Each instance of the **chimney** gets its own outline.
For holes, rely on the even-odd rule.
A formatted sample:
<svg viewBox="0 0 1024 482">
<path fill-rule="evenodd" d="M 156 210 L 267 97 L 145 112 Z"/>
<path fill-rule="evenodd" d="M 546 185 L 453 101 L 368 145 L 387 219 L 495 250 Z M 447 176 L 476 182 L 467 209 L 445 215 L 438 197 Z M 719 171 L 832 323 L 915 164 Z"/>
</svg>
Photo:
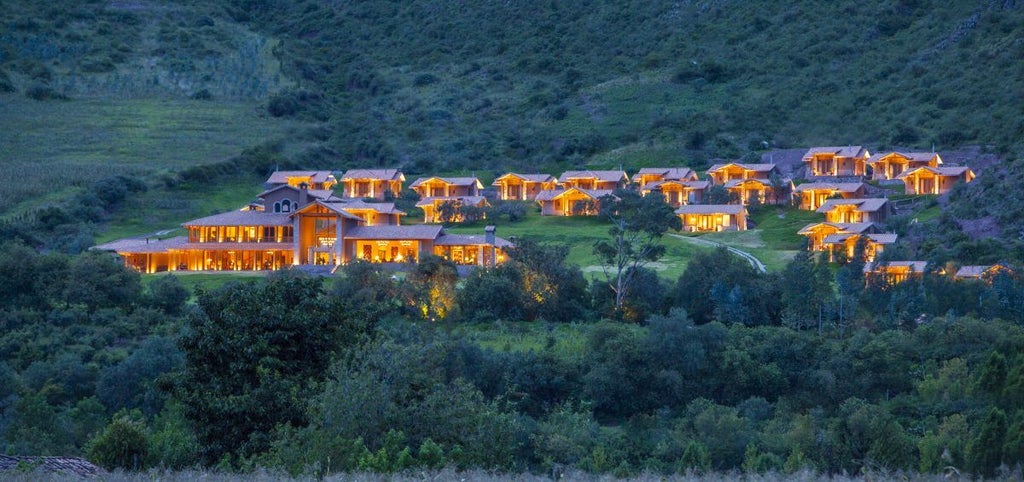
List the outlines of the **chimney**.
<svg viewBox="0 0 1024 482">
<path fill-rule="evenodd" d="M 299 184 L 299 196 L 298 201 L 299 207 L 304 207 L 309 203 L 308 194 L 308 184 L 304 182 Z"/>
<path fill-rule="evenodd" d="M 496 239 L 496 227 L 493 225 L 489 225 L 485 227 L 485 240 L 488 245 L 494 246 Z"/>
</svg>

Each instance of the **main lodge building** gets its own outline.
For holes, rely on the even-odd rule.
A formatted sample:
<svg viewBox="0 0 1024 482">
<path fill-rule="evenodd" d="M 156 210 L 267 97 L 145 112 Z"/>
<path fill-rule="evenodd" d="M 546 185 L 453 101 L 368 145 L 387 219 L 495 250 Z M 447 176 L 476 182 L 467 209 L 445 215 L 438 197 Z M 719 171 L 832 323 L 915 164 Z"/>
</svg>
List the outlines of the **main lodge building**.
<svg viewBox="0 0 1024 482">
<path fill-rule="evenodd" d="M 479 235 L 459 235 L 446 233 L 441 225 L 400 225 L 402 213 L 390 202 L 367 202 L 363 200 L 337 196 L 330 189 L 335 182 L 331 173 L 320 171 L 286 171 L 274 173 L 267 183 L 268 189 L 258 196 L 258 201 L 242 209 L 184 222 L 188 235 L 161 240 L 130 238 L 99 245 L 92 249 L 117 252 L 128 266 L 145 273 L 165 271 L 238 271 L 275 270 L 294 265 L 336 266 L 357 259 L 382 263 L 416 262 L 423 256 L 431 254 L 440 255 L 460 265 L 492 266 L 503 261 L 511 243 L 496 236 L 494 228 L 489 226 Z M 364 188 L 357 186 L 344 189 L 343 194 L 379 192 L 370 187 Z M 387 172 L 388 179 L 398 177 Z M 343 179 L 355 178 L 346 174 Z"/>
</svg>

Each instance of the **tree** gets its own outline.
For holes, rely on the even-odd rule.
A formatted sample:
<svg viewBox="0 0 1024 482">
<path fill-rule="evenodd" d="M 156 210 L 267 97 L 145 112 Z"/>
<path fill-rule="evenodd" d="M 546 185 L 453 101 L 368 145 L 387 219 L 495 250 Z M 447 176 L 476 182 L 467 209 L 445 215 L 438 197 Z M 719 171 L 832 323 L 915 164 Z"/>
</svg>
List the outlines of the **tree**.
<svg viewBox="0 0 1024 482">
<path fill-rule="evenodd" d="M 600 213 L 612 222 L 609 232 L 611 239 L 598 241 L 594 246 L 594 252 L 605 261 L 604 273 L 610 288 L 615 294 L 615 309 L 621 310 L 628 293 L 641 269 L 662 257 L 666 248 L 658 241 L 668 229 L 681 229 L 681 221 L 667 203 L 658 195 L 642 196 L 635 191 L 617 190 L 615 196 L 605 196 L 600 201 Z"/>
<path fill-rule="evenodd" d="M 537 317 L 552 321 L 568 321 L 584 318 L 589 307 L 588 303 L 587 282 L 578 266 L 565 264 L 569 251 L 567 246 L 563 245 L 540 244 L 528 238 L 516 238 L 514 247 L 507 251 L 511 261 L 505 264 L 517 267 L 522 276 L 524 298 L 530 301 L 530 305 L 536 304 L 536 313 L 530 313 L 529 306 L 524 307 L 526 319 L 532 320 Z"/>
<path fill-rule="evenodd" d="M 110 424 L 89 443 L 86 451 L 89 459 L 110 470 L 117 468 L 132 470 L 142 469 L 146 458 L 149 442 L 141 412 L 133 412 L 121 412 L 114 416 Z"/>
<path fill-rule="evenodd" d="M 458 274 L 456 266 L 450 261 L 439 256 L 431 255 L 423 257 L 420 261 L 408 275 L 404 287 L 406 301 L 423 320 L 436 320 L 448 318 L 458 308 L 455 288 L 458 280 Z"/>
<path fill-rule="evenodd" d="M 832 277 L 827 267 L 822 263 L 815 262 L 811 253 L 807 251 L 800 251 L 782 272 L 781 284 L 783 311 L 783 324 L 798 329 L 808 328 L 816 325 L 820 334 L 821 330 L 824 307 L 832 296 Z"/>
<path fill-rule="evenodd" d="M 187 318 L 188 329 L 178 343 L 185 355 L 184 370 L 176 385 L 178 396 L 185 406 L 185 414 L 195 427 L 201 447 L 201 457 L 207 463 L 214 463 L 228 455 L 245 457 L 267 450 L 273 428 L 281 423 L 299 427 L 307 425 L 307 402 L 312 396 L 313 387 L 322 379 L 336 351 L 354 342 L 363 330 L 327 297 L 321 294 L 321 278 L 307 278 L 284 273 L 258 283 L 233 283 L 213 292 L 199 292 L 197 307 Z"/>
</svg>

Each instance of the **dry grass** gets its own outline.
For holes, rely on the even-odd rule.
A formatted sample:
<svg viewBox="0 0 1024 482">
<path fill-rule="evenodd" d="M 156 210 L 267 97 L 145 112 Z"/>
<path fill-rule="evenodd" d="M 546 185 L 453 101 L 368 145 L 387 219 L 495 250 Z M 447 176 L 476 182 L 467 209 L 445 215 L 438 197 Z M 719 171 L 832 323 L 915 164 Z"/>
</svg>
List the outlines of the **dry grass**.
<svg viewBox="0 0 1024 482">
<path fill-rule="evenodd" d="M 355 473 L 292 477 L 281 473 L 262 470 L 248 473 L 238 474 L 191 470 L 179 471 L 166 471 L 154 470 L 137 473 L 114 472 L 100 477 L 104 482 L 133 482 L 150 481 L 173 482 L 185 481 L 224 482 L 248 481 L 263 482 L 324 480 L 328 481 L 374 482 L 389 481 L 401 482 L 412 481 L 505 481 L 530 482 L 549 481 L 555 479 L 569 482 L 622 481 L 649 482 L 663 481 L 694 482 L 698 481 L 727 482 L 737 481 L 758 482 L 792 481 L 801 482 L 826 480 L 838 482 L 849 481 L 931 481 L 945 480 L 949 478 L 936 474 L 918 474 L 898 472 L 873 472 L 863 476 L 829 475 L 807 470 L 794 473 L 747 474 L 734 472 L 726 473 L 694 473 L 667 475 L 647 473 L 620 478 L 610 474 L 593 474 L 571 469 L 553 474 L 533 474 L 529 473 L 507 474 L 481 470 L 462 471 L 449 468 L 438 471 L 411 471 L 395 474 Z M 2 479 L 17 482 L 82 480 L 72 476 L 30 472 L 26 473 L 4 474 Z"/>
</svg>

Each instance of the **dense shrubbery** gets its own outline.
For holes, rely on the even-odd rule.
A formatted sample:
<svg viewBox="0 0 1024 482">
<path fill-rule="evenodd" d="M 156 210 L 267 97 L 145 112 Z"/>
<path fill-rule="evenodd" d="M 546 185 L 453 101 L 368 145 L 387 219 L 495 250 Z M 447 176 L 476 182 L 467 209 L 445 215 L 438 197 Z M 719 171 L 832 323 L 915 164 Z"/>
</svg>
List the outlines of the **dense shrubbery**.
<svg viewBox="0 0 1024 482">
<path fill-rule="evenodd" d="M 801 256 L 780 274 L 760 274 L 722 249 L 698 256 L 674 285 L 651 277 L 632 303 L 645 300 L 643 325 L 593 320 L 608 295 L 589 288 L 578 268 L 564 264 L 565 250 L 521 240 L 506 265 L 477 271 L 457 284 L 453 266 L 439 258 L 424 259 L 403 281 L 365 262 L 348 265 L 334 283 L 284 274 L 203 294 L 182 313 L 181 287 L 173 276 L 157 278 L 143 290 L 138 277 L 104 255 L 43 255 L 15 242 L 0 247 L 0 325 L 0 449 L 9 453 L 84 454 L 111 468 L 182 467 L 196 463 L 238 468 L 273 467 L 296 473 L 370 470 L 384 472 L 452 466 L 520 471 L 571 467 L 620 475 L 715 470 L 856 472 L 879 468 L 934 472 L 950 468 L 989 476 L 1020 462 L 1024 414 L 1019 405 L 1024 367 L 1024 283 L 1002 274 L 989 282 L 955 282 L 937 274 L 895 285 L 840 272 L 862 288 L 815 291 L 796 281 L 832 282 L 831 273 Z M 535 351 L 481 348 L 460 324 L 468 321 L 506 326 L 533 320 L 578 323 L 579 353 L 563 351 L 552 335 Z"/>
</svg>

